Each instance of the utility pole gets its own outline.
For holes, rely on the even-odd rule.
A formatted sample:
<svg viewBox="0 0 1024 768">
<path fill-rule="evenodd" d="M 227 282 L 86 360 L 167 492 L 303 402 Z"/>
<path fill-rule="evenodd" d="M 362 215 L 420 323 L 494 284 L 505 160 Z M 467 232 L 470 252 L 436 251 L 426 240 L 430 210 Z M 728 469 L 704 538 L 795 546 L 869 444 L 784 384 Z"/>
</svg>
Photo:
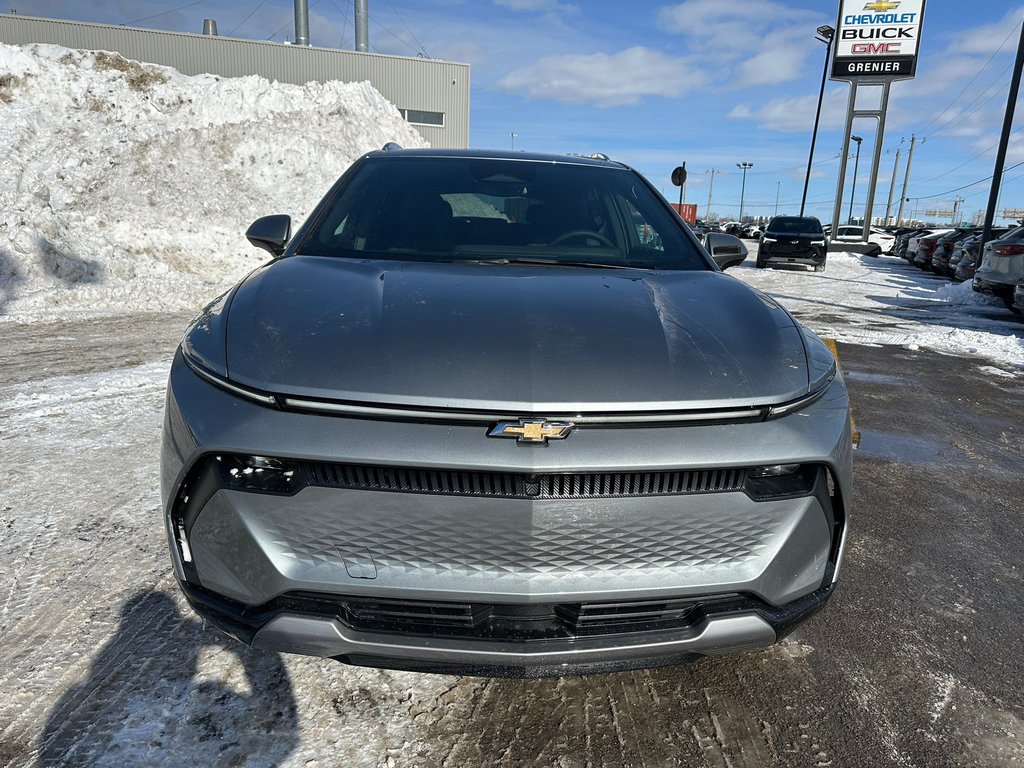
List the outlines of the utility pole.
<svg viewBox="0 0 1024 768">
<path fill-rule="evenodd" d="M 710 219 L 712 204 L 713 187 L 715 174 L 716 175 L 722 172 L 716 169 L 712 169 L 704 172 L 710 174 L 709 191 L 708 195 L 707 208 L 705 218 Z"/>
<path fill-rule="evenodd" d="M 907 160 L 905 175 L 903 183 L 901 196 L 897 219 L 897 225 L 902 226 L 904 210 L 904 206 L 907 199 L 908 182 L 909 182 L 911 166 L 916 140 L 916 136 L 912 133 L 911 143 Z"/>
<path fill-rule="evenodd" d="M 955 227 L 959 225 L 957 225 L 958 219 L 958 215 L 959 207 L 961 203 L 965 202 L 965 198 L 958 196 L 954 199 L 953 214 L 951 224 Z"/>
<path fill-rule="evenodd" d="M 983 250 L 985 242 L 991 239 L 991 231 L 1000 190 L 1007 149 L 1024 65 L 1024 24 L 1022 24 L 1013 73 L 1010 86 L 996 161 L 981 240 Z"/>
<path fill-rule="evenodd" d="M 775 204 L 775 211 L 774 216 L 778 216 L 779 201 L 781 189 L 781 181 L 777 181 L 777 194 Z"/>
<path fill-rule="evenodd" d="M 369 52 L 368 29 L 368 0 L 355 0 L 354 4 L 355 38 L 355 47 L 356 51 Z"/>
<path fill-rule="evenodd" d="M 898 146 L 896 152 L 888 199 L 884 223 L 885 226 L 889 226 L 889 222 L 898 170 L 900 154 L 901 149 Z"/>
</svg>

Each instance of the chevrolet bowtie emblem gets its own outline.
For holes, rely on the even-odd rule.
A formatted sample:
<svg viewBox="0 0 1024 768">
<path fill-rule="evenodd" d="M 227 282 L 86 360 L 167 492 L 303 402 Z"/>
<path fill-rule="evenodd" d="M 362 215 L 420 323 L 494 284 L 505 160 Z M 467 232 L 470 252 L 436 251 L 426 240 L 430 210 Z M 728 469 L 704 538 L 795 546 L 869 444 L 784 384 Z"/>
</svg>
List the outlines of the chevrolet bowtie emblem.
<svg viewBox="0 0 1024 768">
<path fill-rule="evenodd" d="M 564 422 L 549 422 L 545 420 L 520 420 L 513 422 L 500 422 L 488 431 L 488 437 L 513 438 L 519 443 L 536 444 L 547 444 L 549 439 L 565 439 L 575 428 L 575 424 Z"/>
<path fill-rule="evenodd" d="M 898 0 L 894 2 L 887 0 L 877 0 L 876 2 L 872 2 L 865 5 L 864 10 L 870 10 L 878 12 L 885 12 L 896 8 L 901 4 Z"/>
</svg>

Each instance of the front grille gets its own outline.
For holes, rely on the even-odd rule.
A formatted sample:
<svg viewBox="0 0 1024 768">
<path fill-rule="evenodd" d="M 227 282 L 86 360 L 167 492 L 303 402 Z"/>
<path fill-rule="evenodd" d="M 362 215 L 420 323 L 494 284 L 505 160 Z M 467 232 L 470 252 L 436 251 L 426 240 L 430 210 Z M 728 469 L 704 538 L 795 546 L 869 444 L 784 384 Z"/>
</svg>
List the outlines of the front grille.
<svg viewBox="0 0 1024 768">
<path fill-rule="evenodd" d="M 336 488 L 443 495 L 507 498 L 552 499 L 574 499 L 680 495 L 738 491 L 743 489 L 746 469 L 684 470 L 655 472 L 538 474 L 465 471 L 387 467 L 311 462 L 302 464 L 308 485 Z"/>
<path fill-rule="evenodd" d="M 694 630 L 709 614 L 747 610 L 757 610 L 764 607 L 758 600 L 735 593 L 696 597 L 593 603 L 502 604 L 338 597 L 304 593 L 294 593 L 280 597 L 266 608 L 268 615 L 280 609 L 318 615 L 331 615 L 356 630 L 399 633 L 440 637 L 457 637 L 496 640 L 528 640 L 595 636 L 665 629 Z"/>
</svg>

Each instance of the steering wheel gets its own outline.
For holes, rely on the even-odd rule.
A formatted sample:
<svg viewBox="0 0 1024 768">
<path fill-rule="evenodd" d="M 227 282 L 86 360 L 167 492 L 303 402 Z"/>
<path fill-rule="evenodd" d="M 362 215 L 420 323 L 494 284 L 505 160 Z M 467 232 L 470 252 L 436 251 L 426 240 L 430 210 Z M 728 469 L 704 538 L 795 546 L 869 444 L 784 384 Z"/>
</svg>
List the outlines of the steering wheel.
<svg viewBox="0 0 1024 768">
<path fill-rule="evenodd" d="M 600 233 L 592 230 L 578 229 L 566 233 L 556 238 L 551 244 L 553 246 L 561 245 L 568 240 L 578 237 L 586 237 L 595 239 L 601 244 L 610 248 L 616 248 L 615 244 L 606 237 Z"/>
</svg>

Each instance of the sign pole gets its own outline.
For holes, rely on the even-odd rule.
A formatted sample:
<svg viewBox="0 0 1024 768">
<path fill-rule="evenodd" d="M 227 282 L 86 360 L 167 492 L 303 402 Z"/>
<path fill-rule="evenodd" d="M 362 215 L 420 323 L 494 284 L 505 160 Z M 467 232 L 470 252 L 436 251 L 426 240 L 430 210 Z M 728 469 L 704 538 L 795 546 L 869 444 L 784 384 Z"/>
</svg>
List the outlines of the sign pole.
<svg viewBox="0 0 1024 768">
<path fill-rule="evenodd" d="M 852 81 L 850 87 L 842 153 L 830 232 L 834 241 L 838 230 L 841 213 L 850 146 L 851 136 L 856 103 L 857 81 Z"/>
<path fill-rule="evenodd" d="M 872 167 L 867 197 L 862 237 L 864 241 L 868 240 L 872 220 L 874 200 L 881 160 L 886 117 L 891 82 L 885 82 L 882 93 L 875 145 L 873 153 Z"/>
</svg>

